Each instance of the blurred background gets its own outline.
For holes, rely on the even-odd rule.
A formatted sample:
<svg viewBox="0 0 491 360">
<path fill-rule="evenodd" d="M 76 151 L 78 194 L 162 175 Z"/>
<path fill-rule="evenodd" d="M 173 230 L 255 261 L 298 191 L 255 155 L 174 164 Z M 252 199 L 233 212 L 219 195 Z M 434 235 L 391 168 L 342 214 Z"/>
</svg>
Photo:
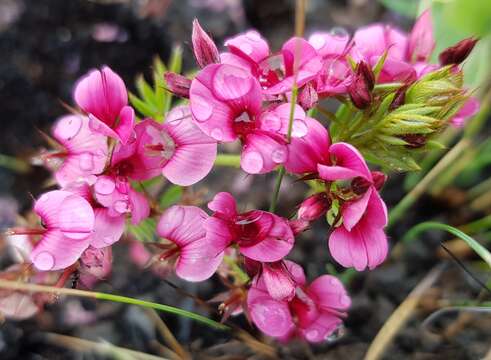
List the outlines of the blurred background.
<svg viewBox="0 0 491 360">
<path fill-rule="evenodd" d="M 183 71 L 191 71 L 195 66 L 190 44 L 192 20 L 196 17 L 221 47 L 227 37 L 254 27 L 268 40 L 274 52 L 293 34 L 295 1 L 291 0 L 0 0 L 0 113 L 2 117 L 0 136 L 0 219 L 3 228 L 20 211 L 30 208 L 33 197 L 40 193 L 49 174 L 41 168 L 26 166 L 26 161 L 40 146 L 46 146 L 41 132 L 48 133 L 52 123 L 66 111 L 62 103 L 73 104 L 71 92 L 75 81 L 90 69 L 106 63 L 121 75 L 133 93 L 135 77 L 142 72 L 149 80 L 154 56 L 158 55 L 167 63 L 172 47 L 181 43 L 183 50 Z M 276 349 L 278 357 L 293 359 L 360 359 L 380 328 L 408 294 L 436 264 L 444 262 L 448 268 L 440 279 L 434 295 L 428 297 L 421 314 L 417 313 L 399 333 L 386 354 L 386 359 L 481 359 L 491 347 L 491 320 L 488 315 L 465 320 L 454 314 L 440 324 L 438 333 L 421 330 L 420 323 L 435 307 L 442 294 L 457 298 L 474 299 L 482 291 L 466 274 L 439 255 L 438 246 L 444 235 L 432 234 L 409 246 L 398 260 L 372 272 L 361 274 L 348 281 L 353 304 L 343 338 L 309 348 L 299 342 Z M 77 348 L 74 344 L 45 334 L 53 332 L 162 355 L 162 334 L 157 331 L 155 322 L 140 309 L 116 304 L 74 299 L 51 305 L 34 319 L 21 322 L 4 322 L 0 327 L 0 359 L 72 359 L 126 358 L 127 354 L 97 355 L 88 346 Z M 356 28 L 375 22 L 391 23 L 405 30 L 410 29 L 419 10 L 432 6 L 437 40 L 436 56 L 441 50 L 470 35 L 483 38 L 473 56 L 466 64 L 466 82 L 482 98 L 489 84 L 490 64 L 491 0 L 441 2 L 406 0 L 309 0 L 306 17 L 306 35 L 340 26 L 352 34 Z M 489 142 L 483 147 L 475 147 L 473 156 L 463 163 L 479 162 L 478 168 L 464 169 L 464 178 L 450 173 L 433 196 L 425 195 L 391 232 L 392 246 L 411 225 L 435 217 L 459 225 L 489 214 L 491 203 L 471 210 L 466 202 L 466 189 L 487 179 L 490 173 L 491 158 L 479 159 L 477 153 L 488 154 L 491 149 Z M 127 244 L 115 249 L 113 275 L 100 290 L 133 296 L 199 311 L 192 299 L 183 295 L 183 290 L 207 299 L 220 289 L 220 284 L 210 281 L 196 285 L 173 280 L 181 290 L 176 290 L 150 271 L 138 269 L 127 260 Z M 249 340 L 237 340 L 224 333 L 211 331 L 186 319 L 164 316 L 165 321 L 179 342 L 203 358 L 258 359 L 266 356 Z M 231 190 L 242 197 L 251 206 L 264 207 L 273 182 L 272 176 L 261 176 L 253 180 L 235 170 L 223 169 L 194 190 L 207 198 L 218 191 Z M 311 279 L 326 271 L 325 225 L 319 224 L 302 241 L 291 257 L 304 265 Z M 402 182 L 408 191 L 417 180 L 395 176 L 383 192 L 388 205 L 396 204 L 404 194 Z M 284 181 L 281 209 L 288 211 L 301 201 L 304 190 L 290 191 L 291 181 Z M 489 127 L 483 127 L 479 133 L 480 139 L 489 138 Z M 238 322 L 250 332 L 255 333 L 243 319 Z M 454 133 L 448 143 L 453 144 L 460 135 Z M 252 180 L 255 184 L 254 193 L 248 192 Z"/>
</svg>

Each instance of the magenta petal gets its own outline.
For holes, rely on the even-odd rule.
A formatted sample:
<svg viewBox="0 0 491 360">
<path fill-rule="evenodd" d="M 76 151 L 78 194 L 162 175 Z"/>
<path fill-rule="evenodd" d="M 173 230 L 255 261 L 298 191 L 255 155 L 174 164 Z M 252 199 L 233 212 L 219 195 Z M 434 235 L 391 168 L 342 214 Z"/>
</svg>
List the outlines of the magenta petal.
<svg viewBox="0 0 491 360">
<path fill-rule="evenodd" d="M 431 15 L 429 8 L 421 14 L 414 25 L 409 37 L 408 46 L 408 59 L 410 62 L 427 61 L 430 57 L 434 49 L 435 45 Z"/>
<path fill-rule="evenodd" d="M 366 249 L 368 260 L 368 266 L 370 270 L 372 270 L 383 262 L 387 256 L 388 252 L 388 242 L 387 238 L 383 229 L 376 228 L 369 225 L 365 225 L 362 233 L 364 240 L 364 244 Z"/>
<path fill-rule="evenodd" d="M 150 215 L 150 206 L 145 196 L 138 192 L 130 188 L 128 195 L 129 195 L 129 202 L 131 210 L 132 217 L 131 222 L 135 225 L 139 223 Z"/>
<path fill-rule="evenodd" d="M 322 313 L 307 327 L 300 330 L 301 335 L 308 341 L 314 343 L 325 341 L 328 336 L 333 333 L 336 329 L 342 322 L 342 320 L 336 316 L 330 313 L 326 312 L 327 313 Z"/>
<path fill-rule="evenodd" d="M 409 83 L 417 79 L 417 73 L 412 65 L 404 61 L 399 60 L 395 60 L 391 58 L 387 58 L 385 61 L 381 71 L 377 80 L 377 82 L 381 83 L 394 82 L 402 82 Z M 370 59 L 370 63 L 373 67 L 377 63 L 380 57 L 374 57 Z"/>
<path fill-rule="evenodd" d="M 216 217 L 208 217 L 204 222 L 203 226 L 206 232 L 206 237 L 209 244 L 215 249 L 217 254 L 225 250 L 235 238 L 234 233 L 230 230 L 228 221 L 223 220 Z"/>
<path fill-rule="evenodd" d="M 318 32 L 311 35 L 308 40 L 311 45 L 315 48 L 318 54 L 324 58 L 329 57 L 337 56 L 341 56 L 344 52 L 348 43 L 350 38 L 348 33 L 339 35 L 328 33 Z"/>
<path fill-rule="evenodd" d="M 329 247 L 332 257 L 341 265 L 348 268 L 353 267 L 358 271 L 362 271 L 367 267 L 368 261 L 365 246 L 364 248 L 363 240 L 357 228 L 355 228 L 350 232 L 346 230 L 342 225 L 334 230 L 329 239 Z"/>
<path fill-rule="evenodd" d="M 324 180 L 328 181 L 345 180 L 360 176 L 360 172 L 345 167 L 337 166 L 330 166 L 318 164 L 317 169 L 319 173 L 319 177 Z"/>
<path fill-rule="evenodd" d="M 221 192 L 216 194 L 212 200 L 208 203 L 208 207 L 210 210 L 224 214 L 228 218 L 233 218 L 237 215 L 236 204 L 235 200 L 231 194 L 227 192 Z"/>
<path fill-rule="evenodd" d="M 241 168 L 246 172 L 250 174 L 260 174 L 270 172 L 278 165 L 286 161 L 288 155 L 286 145 L 276 139 L 261 132 L 255 132 L 247 135 L 241 156 Z"/>
<path fill-rule="evenodd" d="M 204 237 L 188 244 L 182 248 L 176 264 L 176 274 L 181 278 L 188 281 L 202 281 L 208 279 L 215 273 L 223 258 L 224 253 L 217 248 L 214 248 L 212 244 Z"/>
<path fill-rule="evenodd" d="M 369 181 L 372 181 L 371 173 L 363 157 L 359 151 L 353 146 L 347 143 L 342 142 L 331 145 L 329 149 L 330 154 L 335 157 L 335 165 L 338 167 L 342 167 L 351 170 L 359 175 Z"/>
<path fill-rule="evenodd" d="M 229 49 L 231 53 L 236 54 L 241 57 L 244 57 L 256 63 L 260 62 L 269 56 L 269 52 L 270 52 L 268 44 L 266 40 L 264 40 L 258 32 L 254 30 L 248 30 L 245 34 L 241 34 L 230 39 L 226 40 L 225 44 Z"/>
<path fill-rule="evenodd" d="M 94 232 L 91 237 L 90 245 L 96 248 L 103 248 L 109 246 L 118 241 L 121 237 L 125 229 L 125 216 L 118 216 L 114 217 L 109 215 L 108 209 L 104 208 L 99 208 L 95 210 L 95 219 Z"/>
<path fill-rule="evenodd" d="M 308 290 L 309 295 L 314 298 L 315 304 L 325 310 L 333 309 L 340 310 L 347 310 L 351 304 L 351 300 L 340 280 L 333 276 L 329 275 L 324 275 L 317 278 L 309 285 Z"/>
<path fill-rule="evenodd" d="M 288 272 L 284 265 L 280 262 L 275 263 L 264 263 L 262 268 L 262 272 L 261 276 L 264 281 L 266 287 L 271 297 L 276 300 L 290 300 L 294 297 L 295 293 L 296 284 L 292 277 Z"/>
<path fill-rule="evenodd" d="M 368 204 L 366 211 L 366 217 L 370 224 L 375 227 L 382 228 L 386 226 L 388 222 L 388 215 L 387 208 L 383 200 L 378 192 L 372 186 L 372 192 Z"/>
<path fill-rule="evenodd" d="M 64 269 L 73 264 L 77 261 L 83 252 L 89 245 L 90 241 L 90 237 L 80 240 L 76 240 L 65 237 L 60 230 L 55 229 L 48 231 L 44 234 L 31 253 L 30 257 L 32 262 L 39 270 L 44 271 L 57 270 Z"/>
<path fill-rule="evenodd" d="M 370 200 L 372 196 L 372 192 L 376 192 L 373 187 L 370 187 L 365 193 L 362 197 L 356 200 L 347 202 L 342 206 L 342 211 L 343 225 L 349 232 L 357 224 L 365 213 Z"/>
<path fill-rule="evenodd" d="M 135 121 L 135 116 L 133 108 L 126 106 L 121 109 L 119 116 L 119 122 L 114 130 L 117 134 L 122 144 L 126 145 L 133 134 L 133 130 Z"/>
<path fill-rule="evenodd" d="M 120 138 L 118 134 L 109 126 L 101 120 L 93 115 L 89 113 L 88 115 L 89 119 L 89 126 L 91 130 L 91 131 L 119 140 Z"/>
<path fill-rule="evenodd" d="M 281 337 L 287 335 L 294 327 L 293 320 L 287 302 L 275 300 L 265 291 L 252 286 L 248 291 L 247 302 L 248 309 L 253 322 L 261 331 L 270 336 L 277 337 Z"/>
<path fill-rule="evenodd" d="M 183 247 L 192 242 L 202 239 L 205 235 L 204 222 L 208 217 L 206 213 L 198 207 L 192 206 L 180 206 L 176 205 L 169 208 L 162 214 L 157 227 L 157 232 L 160 236 L 173 242 L 182 247 Z"/>
<path fill-rule="evenodd" d="M 281 49 L 284 60 L 285 68 L 287 76 L 293 75 L 294 59 L 298 56 L 297 65 L 300 70 L 313 59 L 317 57 L 317 52 L 311 44 L 304 39 L 298 37 L 294 37 L 285 42 Z"/>
<path fill-rule="evenodd" d="M 289 273 L 298 285 L 301 286 L 305 285 L 306 281 L 306 279 L 304 271 L 302 267 L 296 263 L 292 261 L 288 260 L 284 260 L 284 262 Z"/>
<path fill-rule="evenodd" d="M 465 124 L 467 119 L 473 116 L 478 113 L 480 107 L 480 103 L 478 99 L 474 97 L 469 97 L 457 114 L 450 120 L 450 124 L 455 127 L 463 127 Z"/>
</svg>

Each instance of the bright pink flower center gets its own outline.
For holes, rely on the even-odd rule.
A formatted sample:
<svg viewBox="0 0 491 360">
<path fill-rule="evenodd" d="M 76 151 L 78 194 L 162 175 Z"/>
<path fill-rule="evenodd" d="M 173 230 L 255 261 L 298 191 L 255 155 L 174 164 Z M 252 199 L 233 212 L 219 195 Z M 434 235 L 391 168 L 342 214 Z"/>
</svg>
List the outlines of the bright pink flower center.
<svg viewBox="0 0 491 360">
<path fill-rule="evenodd" d="M 256 130 L 257 126 L 257 124 L 253 117 L 251 119 L 251 117 L 247 111 L 245 111 L 235 118 L 233 126 L 234 130 L 235 133 L 240 136 L 243 137 Z"/>
</svg>

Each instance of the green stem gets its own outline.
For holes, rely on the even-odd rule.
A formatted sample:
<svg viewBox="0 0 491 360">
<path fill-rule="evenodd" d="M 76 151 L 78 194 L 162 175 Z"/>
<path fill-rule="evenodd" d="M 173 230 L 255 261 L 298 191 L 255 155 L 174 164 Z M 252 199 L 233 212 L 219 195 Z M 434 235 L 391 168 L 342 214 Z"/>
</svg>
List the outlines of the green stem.
<svg viewBox="0 0 491 360">
<path fill-rule="evenodd" d="M 284 166 L 280 166 L 277 176 L 273 193 L 270 206 L 269 208 L 269 212 L 275 212 L 279 195 L 279 193 L 282 181 L 283 178 L 285 173 L 285 169 Z"/>
<path fill-rule="evenodd" d="M 25 283 L 13 281 L 0 280 L 0 288 L 14 290 L 51 293 L 71 296 L 84 297 L 135 305 L 150 308 L 177 315 L 186 317 L 216 329 L 227 330 L 230 328 L 223 324 L 219 323 L 204 316 L 188 311 L 171 306 L 132 298 L 123 296 L 105 293 L 63 288 Z"/>
<path fill-rule="evenodd" d="M 245 284 L 250 280 L 248 275 L 239 267 L 235 260 L 228 256 L 224 256 L 224 262 L 231 267 L 233 271 L 239 280 L 242 284 Z"/>
<path fill-rule="evenodd" d="M 218 154 L 214 164 L 216 166 L 234 167 L 239 168 L 240 166 L 240 159 L 241 159 L 240 155 L 232 154 Z"/>
<path fill-rule="evenodd" d="M 404 85 L 403 83 L 399 83 L 395 82 L 397 83 L 390 83 L 376 84 L 374 87 L 374 91 L 380 91 L 378 92 L 387 91 L 391 91 L 391 92 L 398 89 Z"/>
<path fill-rule="evenodd" d="M 6 168 L 15 172 L 20 173 L 28 173 L 31 169 L 31 168 L 30 164 L 26 162 L 15 157 L 10 156 L 2 154 L 0 154 L 0 167 Z"/>
</svg>

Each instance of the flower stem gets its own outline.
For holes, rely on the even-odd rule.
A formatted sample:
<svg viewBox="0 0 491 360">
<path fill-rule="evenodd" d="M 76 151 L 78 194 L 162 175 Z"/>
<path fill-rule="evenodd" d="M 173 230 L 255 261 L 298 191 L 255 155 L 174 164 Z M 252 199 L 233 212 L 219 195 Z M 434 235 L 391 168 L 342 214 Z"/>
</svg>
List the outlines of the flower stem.
<svg viewBox="0 0 491 360">
<path fill-rule="evenodd" d="M 217 166 L 234 167 L 239 168 L 240 166 L 240 155 L 232 154 L 218 154 L 214 165 Z"/>
<path fill-rule="evenodd" d="M 230 328 L 223 324 L 219 323 L 204 316 L 188 311 L 171 306 L 147 301 L 137 299 L 129 297 L 105 293 L 80 290 L 75 289 L 59 288 L 49 286 L 39 285 L 13 281 L 0 280 L 0 289 L 5 289 L 38 292 L 52 293 L 64 295 L 90 298 L 129 304 L 158 310 L 189 318 L 213 328 L 223 330 L 227 330 Z"/>
</svg>

